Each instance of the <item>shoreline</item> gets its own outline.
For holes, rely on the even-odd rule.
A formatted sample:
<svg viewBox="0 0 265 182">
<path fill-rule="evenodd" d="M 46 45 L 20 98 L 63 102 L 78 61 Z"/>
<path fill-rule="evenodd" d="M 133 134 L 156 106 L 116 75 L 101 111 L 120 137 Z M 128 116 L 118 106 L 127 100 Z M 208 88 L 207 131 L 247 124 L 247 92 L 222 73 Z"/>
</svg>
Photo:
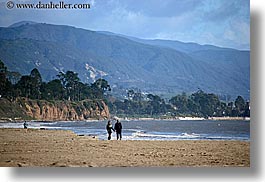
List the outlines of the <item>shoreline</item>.
<svg viewBox="0 0 265 182">
<path fill-rule="evenodd" d="M 160 121 L 167 120 L 171 120 L 178 121 L 176 120 L 185 121 L 193 121 L 208 120 L 212 120 L 214 121 L 219 120 L 223 120 L 227 121 L 231 120 L 250 121 L 250 117 L 211 117 L 207 118 L 199 117 L 190 117 L 186 116 L 188 117 L 184 117 L 168 118 L 153 118 L 149 117 L 137 118 L 131 118 L 129 117 L 121 118 L 121 120 L 129 121 L 132 120 L 142 120 L 146 121 L 151 120 L 162 120 Z"/>
<path fill-rule="evenodd" d="M 199 121 L 204 120 L 221 121 L 219 120 L 230 121 L 234 120 L 241 121 L 249 121 L 252 119 L 249 117 L 212 117 L 205 119 L 207 118 L 197 117 L 185 117 L 167 118 L 154 118 L 148 117 L 136 118 L 124 117 L 126 118 L 118 117 L 118 119 L 122 121 L 139 120 L 147 121 L 152 120 L 158 120 L 165 121 L 163 120 L 171 121 L 169 120 L 176 121 Z M 107 121 L 107 118 L 106 120 L 100 119 L 102 120 L 97 119 L 79 120 L 68 120 L 64 121 L 60 120 L 23 120 L 21 119 L 17 120 L 13 120 L 10 118 L 4 120 L 2 119 L 0 119 L 0 123 L 7 123 L 9 122 L 14 123 L 29 122 L 77 122 L 81 121 L 88 122 Z"/>
<path fill-rule="evenodd" d="M 0 128 L 0 166 L 27 167 L 43 166 L 46 167 L 250 167 L 250 141 L 187 141 L 183 140 L 175 141 L 137 141 L 123 140 L 119 141 L 113 140 L 99 140 L 90 136 L 79 136 L 70 131 L 64 130 L 50 130 L 28 129 L 6 129 Z"/>
</svg>

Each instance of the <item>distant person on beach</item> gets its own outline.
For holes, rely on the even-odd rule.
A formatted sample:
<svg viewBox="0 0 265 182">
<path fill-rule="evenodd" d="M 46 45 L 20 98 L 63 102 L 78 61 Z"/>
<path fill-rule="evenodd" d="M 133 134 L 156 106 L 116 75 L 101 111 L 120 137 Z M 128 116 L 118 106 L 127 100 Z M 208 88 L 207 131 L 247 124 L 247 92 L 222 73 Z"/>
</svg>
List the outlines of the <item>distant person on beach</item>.
<svg viewBox="0 0 265 182">
<path fill-rule="evenodd" d="M 108 140 L 111 140 L 112 129 L 115 133 L 115 130 L 114 130 L 110 120 L 109 120 L 106 126 L 106 129 L 108 133 Z"/>
<path fill-rule="evenodd" d="M 23 125 L 25 130 L 26 128 L 27 130 L 28 125 L 26 121 L 25 121 Z"/>
<path fill-rule="evenodd" d="M 121 122 L 117 119 L 117 121 L 116 121 L 114 129 L 115 129 L 117 136 L 117 140 L 121 139 L 119 140 L 121 140 L 122 136 L 121 131 L 122 133 L 122 126 Z"/>
</svg>

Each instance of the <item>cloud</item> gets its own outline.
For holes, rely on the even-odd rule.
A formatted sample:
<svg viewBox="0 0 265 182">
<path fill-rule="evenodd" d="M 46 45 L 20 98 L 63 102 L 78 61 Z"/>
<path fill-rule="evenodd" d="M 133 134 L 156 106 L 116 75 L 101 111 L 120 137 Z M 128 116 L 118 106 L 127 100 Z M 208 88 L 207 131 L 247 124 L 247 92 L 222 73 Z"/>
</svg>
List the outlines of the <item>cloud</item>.
<svg viewBox="0 0 265 182">
<path fill-rule="evenodd" d="M 236 48 L 249 47 L 249 36 L 250 32 L 249 27 L 249 20 L 250 16 L 249 9 L 249 0 L 165 0 L 140 1 L 130 0 L 89 0 L 85 1 L 81 0 L 76 0 L 75 3 L 91 3 L 91 9 L 87 10 L 31 10 L 27 9 L 21 10 L 16 9 L 12 10 L 5 8 L 5 1 L 1 3 L 0 12 L 0 26 L 7 26 L 16 22 L 26 20 L 58 24 L 64 24 L 87 29 L 108 31 L 143 38 L 156 38 L 178 40 L 188 42 L 195 42 L 203 44 L 212 44 L 222 46 L 227 46 Z M 42 0 L 42 2 L 50 2 L 50 0 Z M 73 1 L 65 0 L 65 2 L 73 3 Z M 30 2 L 37 2 L 40 0 L 32 0 Z"/>
<path fill-rule="evenodd" d="M 245 16 L 249 16 L 249 0 L 235 0 L 231 1 L 223 0 L 207 0 L 209 1 L 205 1 L 205 3 L 204 10 L 203 18 L 206 20 L 214 22 L 218 22 L 228 20 L 226 19 L 232 18 L 236 16 Z"/>
<path fill-rule="evenodd" d="M 162 0 L 144 1 L 126 0 L 128 1 L 121 0 L 117 0 L 118 4 L 123 7 L 127 10 L 129 11 L 138 12 L 144 15 L 144 16 L 157 17 L 170 17 L 179 16 L 188 12 L 192 11 L 202 4 L 203 1 L 193 0 L 182 0 L 184 1 L 177 0 L 179 1 L 173 0 Z"/>
</svg>

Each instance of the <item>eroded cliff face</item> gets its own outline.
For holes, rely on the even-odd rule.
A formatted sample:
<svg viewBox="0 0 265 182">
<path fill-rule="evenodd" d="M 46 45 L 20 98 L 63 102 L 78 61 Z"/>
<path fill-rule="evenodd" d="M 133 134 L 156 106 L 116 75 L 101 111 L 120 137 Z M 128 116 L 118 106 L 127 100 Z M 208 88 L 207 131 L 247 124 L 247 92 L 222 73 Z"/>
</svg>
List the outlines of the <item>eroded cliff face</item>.
<svg viewBox="0 0 265 182">
<path fill-rule="evenodd" d="M 31 118 L 37 120 L 52 121 L 56 121 L 63 120 L 61 121 L 74 120 L 79 120 L 100 119 L 104 119 L 109 118 L 109 110 L 107 105 L 101 100 L 84 100 L 79 102 L 63 101 L 52 101 L 36 100 L 32 100 L 24 98 L 20 98 L 15 101 L 25 114 Z"/>
</svg>

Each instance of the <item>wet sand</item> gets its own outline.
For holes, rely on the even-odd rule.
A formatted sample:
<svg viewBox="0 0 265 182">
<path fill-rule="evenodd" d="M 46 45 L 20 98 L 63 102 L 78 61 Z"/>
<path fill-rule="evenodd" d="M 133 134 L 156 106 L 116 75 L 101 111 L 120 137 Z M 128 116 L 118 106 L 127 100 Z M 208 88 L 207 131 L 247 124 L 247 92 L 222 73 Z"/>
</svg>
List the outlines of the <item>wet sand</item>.
<svg viewBox="0 0 265 182">
<path fill-rule="evenodd" d="M 0 166 L 29 167 L 39 166 L 62 167 L 152 167 L 222 167 L 226 166 L 233 167 L 250 167 L 250 143 L 246 141 L 118 141 L 114 140 L 108 141 L 101 141 L 88 136 L 76 136 L 72 131 L 52 130 L 26 129 L 0 129 Z"/>
</svg>

